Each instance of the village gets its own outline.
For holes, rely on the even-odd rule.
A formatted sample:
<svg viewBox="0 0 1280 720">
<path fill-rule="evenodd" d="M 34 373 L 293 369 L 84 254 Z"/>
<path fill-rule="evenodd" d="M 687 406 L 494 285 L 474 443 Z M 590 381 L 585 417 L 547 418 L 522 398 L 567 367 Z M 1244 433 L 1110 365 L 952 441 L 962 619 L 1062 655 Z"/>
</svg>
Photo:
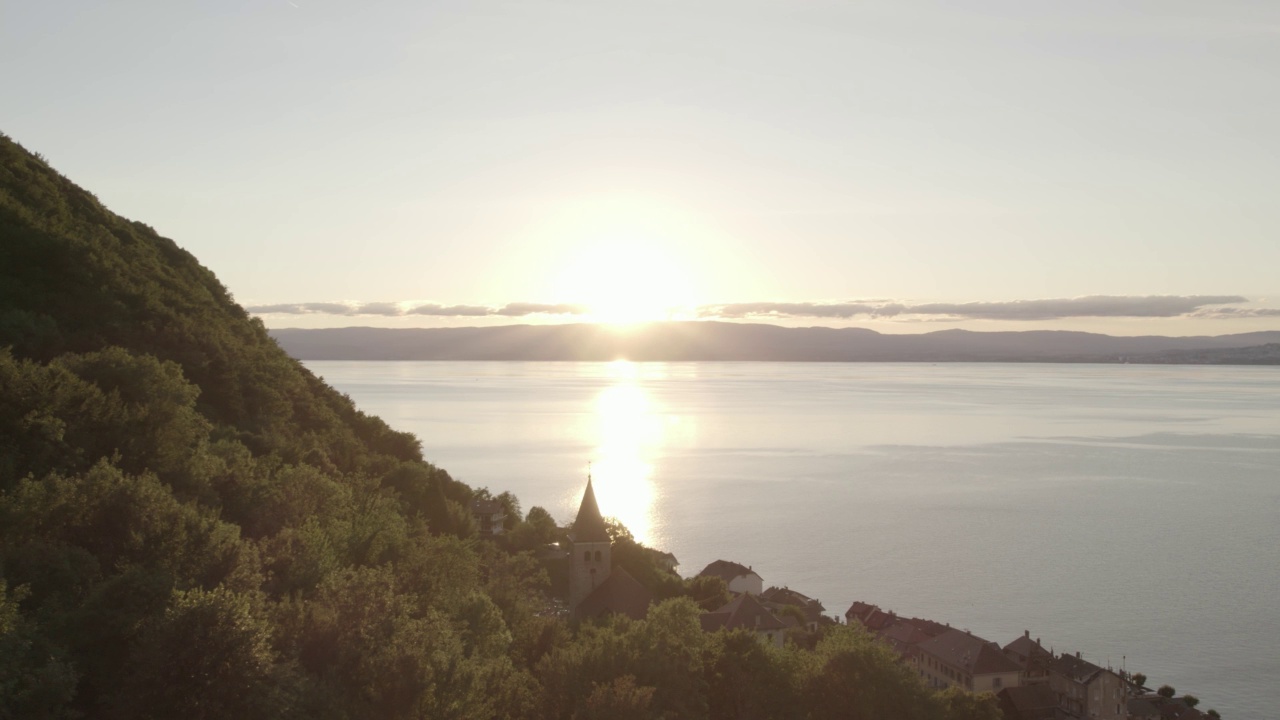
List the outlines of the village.
<svg viewBox="0 0 1280 720">
<path fill-rule="evenodd" d="M 764 578 L 749 565 L 718 558 L 693 577 L 719 578 L 733 599 L 699 617 L 705 632 L 742 629 L 755 634 L 761 642 L 780 648 L 799 633 L 817 633 L 823 625 L 858 625 L 887 645 L 928 686 L 937 690 L 953 686 L 975 693 L 994 693 L 1007 720 L 1183 720 L 1218 719 L 1218 712 L 1197 710 L 1199 699 L 1190 695 L 1177 696 L 1175 689 L 1166 685 L 1151 691 L 1144 675 L 1090 662 L 1079 653 L 1055 653 L 1027 630 L 1004 645 L 933 619 L 900 616 L 868 602 L 856 601 L 842 615 L 828 615 L 821 601 L 789 587 L 765 586 Z M 642 620 L 654 599 L 651 592 L 622 567 L 613 565 L 612 540 L 589 477 L 579 509 L 565 543 L 548 551 L 568 565 L 567 611 L 579 621 L 615 613 Z M 481 499 L 470 506 L 482 536 L 503 533 L 503 508 L 497 500 Z M 674 574 L 679 562 L 673 554 L 652 550 L 656 562 Z"/>
</svg>

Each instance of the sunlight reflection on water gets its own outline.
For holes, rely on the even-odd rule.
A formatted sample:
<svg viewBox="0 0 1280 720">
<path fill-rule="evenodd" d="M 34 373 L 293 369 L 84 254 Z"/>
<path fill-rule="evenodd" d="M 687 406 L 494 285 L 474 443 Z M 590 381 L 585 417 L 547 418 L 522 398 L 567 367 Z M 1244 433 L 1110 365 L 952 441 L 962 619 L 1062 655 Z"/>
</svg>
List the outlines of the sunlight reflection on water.
<svg viewBox="0 0 1280 720">
<path fill-rule="evenodd" d="M 610 364 L 611 385 L 600 392 L 595 401 L 595 424 L 588 430 L 594 435 L 590 440 L 595 448 L 591 473 L 600 505 L 625 525 L 639 542 L 651 544 L 661 539 L 655 536 L 655 485 L 652 479 L 654 458 L 660 454 L 664 439 L 665 420 L 662 409 L 637 381 L 639 373 L 634 363 L 620 361 Z"/>
</svg>

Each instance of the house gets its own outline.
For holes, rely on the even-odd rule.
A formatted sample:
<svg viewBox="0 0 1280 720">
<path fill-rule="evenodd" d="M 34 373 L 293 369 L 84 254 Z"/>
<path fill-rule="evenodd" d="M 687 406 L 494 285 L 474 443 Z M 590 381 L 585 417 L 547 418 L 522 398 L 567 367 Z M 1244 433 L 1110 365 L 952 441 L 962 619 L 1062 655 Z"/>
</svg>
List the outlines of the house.
<svg viewBox="0 0 1280 720">
<path fill-rule="evenodd" d="M 1029 635 L 1029 631 L 1024 630 L 1024 634 L 1008 644 L 1003 648 L 1003 652 L 1020 666 L 1023 672 L 1022 684 L 1047 683 L 1049 678 L 1049 667 L 1055 659 L 1051 651 L 1043 648 L 1039 638 L 1032 640 Z"/>
<path fill-rule="evenodd" d="M 722 578 L 728 587 L 729 591 L 736 594 L 745 593 L 759 595 L 763 588 L 762 578 L 752 570 L 751 566 L 744 566 L 738 563 L 724 560 L 717 560 L 708 564 L 697 576 L 713 576 Z"/>
<path fill-rule="evenodd" d="M 914 627 L 930 637 L 934 637 L 951 630 L 950 626 L 927 619 L 918 617 L 906 618 L 898 617 L 894 611 L 884 611 L 875 605 L 859 601 L 855 601 L 845 613 L 846 624 L 859 624 L 872 633 L 878 635 L 904 621 L 910 622 Z"/>
<path fill-rule="evenodd" d="M 788 606 L 800 608 L 805 617 L 805 627 L 811 632 L 816 631 L 825 609 L 821 602 L 798 592 L 785 587 L 781 588 L 772 586 L 760 594 L 760 598 L 764 605 L 774 612 Z"/>
<path fill-rule="evenodd" d="M 877 606 L 862 602 L 856 600 L 845 614 L 847 624 L 858 623 L 875 635 L 899 623 L 900 619 L 895 613 L 883 611 Z"/>
<path fill-rule="evenodd" d="M 878 611 L 879 607 L 860 601 L 855 601 L 845 613 L 846 623 L 852 625 L 855 621 L 864 624 L 864 618 L 868 616 L 874 611 Z"/>
<path fill-rule="evenodd" d="M 919 644 L 931 638 L 914 622 L 904 620 L 877 633 L 879 639 L 889 645 L 914 670 L 919 671 Z"/>
<path fill-rule="evenodd" d="M 997 644 L 957 629 L 953 629 L 918 644 L 920 673 L 930 687 L 941 688 L 956 686 L 974 693 L 989 692 L 998 693 L 1001 689 L 1019 686 L 1021 668 L 1014 661 L 1003 653 Z"/>
<path fill-rule="evenodd" d="M 492 537 L 503 533 L 506 516 L 505 508 L 499 500 L 477 498 L 470 501 L 470 511 L 477 524 L 479 533 L 482 537 Z"/>
<path fill-rule="evenodd" d="M 669 552 L 664 552 L 656 550 L 652 550 L 655 555 L 655 561 L 661 566 L 670 572 L 675 573 L 679 563 L 675 555 Z"/>
<path fill-rule="evenodd" d="M 1032 685 L 1004 688 L 996 695 L 1005 720 L 1057 720 L 1068 717 L 1059 706 L 1056 694 L 1045 682 Z"/>
<path fill-rule="evenodd" d="M 713 612 L 701 614 L 700 621 L 704 631 L 711 632 L 721 629 L 731 630 L 743 628 L 753 631 L 761 641 L 779 647 L 783 645 L 787 626 L 758 601 L 754 595 L 743 592 L 725 605 Z"/>
<path fill-rule="evenodd" d="M 1060 707 L 1071 713 L 1081 717 L 1121 720 L 1128 715 L 1129 685 L 1115 672 L 1083 660 L 1078 652 L 1074 655 L 1062 654 L 1049 665 L 1049 685 L 1058 696 Z"/>
</svg>

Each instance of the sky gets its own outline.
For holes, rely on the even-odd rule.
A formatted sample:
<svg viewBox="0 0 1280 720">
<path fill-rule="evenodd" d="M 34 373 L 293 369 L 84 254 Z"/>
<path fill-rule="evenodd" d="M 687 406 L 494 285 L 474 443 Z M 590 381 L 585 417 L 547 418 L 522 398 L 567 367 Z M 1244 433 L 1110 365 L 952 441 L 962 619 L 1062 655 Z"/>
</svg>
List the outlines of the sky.
<svg viewBox="0 0 1280 720">
<path fill-rule="evenodd" d="M 667 318 L 869 327 L 884 332 L 1060 328 L 1122 334 L 1215 335 L 1280 327 L 1280 2 L 1004 2 L 661 0 L 569 2 L 242 0 L 198 3 L 69 1 L 0 4 L 0 128 L 122 215 L 145 222 L 193 253 L 268 327 L 443 326 Z"/>
</svg>

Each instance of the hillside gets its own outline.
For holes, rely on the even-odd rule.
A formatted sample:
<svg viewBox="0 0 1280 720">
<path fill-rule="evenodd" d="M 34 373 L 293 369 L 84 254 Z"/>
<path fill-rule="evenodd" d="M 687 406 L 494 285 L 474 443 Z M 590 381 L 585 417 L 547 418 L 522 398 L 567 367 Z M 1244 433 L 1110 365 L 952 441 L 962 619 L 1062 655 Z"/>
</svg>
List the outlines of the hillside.
<svg viewBox="0 0 1280 720">
<path fill-rule="evenodd" d="M 882 717 L 996 720 L 994 699 L 931 690 L 887 648 L 860 631 L 838 626 L 797 634 L 786 648 L 765 647 L 747 630 L 703 632 L 699 615 L 727 600 L 723 582 L 687 582 L 665 570 L 619 526 L 613 526 L 613 559 L 659 600 L 643 618 L 571 622 L 535 553 L 564 536 L 544 509 L 522 513 L 514 496 L 493 497 L 507 513 L 503 536 L 480 540 L 467 503 L 491 494 L 467 487 L 422 460 L 417 440 L 367 416 L 285 354 L 192 256 L 144 225 L 124 220 L 9 139 L 0 136 L 0 718 L 621 718 Z"/>
<path fill-rule="evenodd" d="M 984 332 L 949 330 L 913 335 L 891 335 L 860 328 L 788 328 L 769 325 L 716 322 L 663 322 L 622 329 L 601 325 L 580 324 L 420 329 L 341 328 L 325 329 L 276 329 L 269 331 L 292 356 L 302 360 L 540 360 L 608 361 L 620 358 L 641 361 L 1010 362 L 1118 362 L 1170 352 L 1220 351 L 1280 342 L 1280 331 L 1205 337 L 1116 337 L 1093 333 L 1058 331 Z M 1267 363 L 1267 355 L 1243 353 L 1257 364 Z M 1231 362 L 1236 353 L 1218 353 L 1219 362 Z"/>
</svg>

